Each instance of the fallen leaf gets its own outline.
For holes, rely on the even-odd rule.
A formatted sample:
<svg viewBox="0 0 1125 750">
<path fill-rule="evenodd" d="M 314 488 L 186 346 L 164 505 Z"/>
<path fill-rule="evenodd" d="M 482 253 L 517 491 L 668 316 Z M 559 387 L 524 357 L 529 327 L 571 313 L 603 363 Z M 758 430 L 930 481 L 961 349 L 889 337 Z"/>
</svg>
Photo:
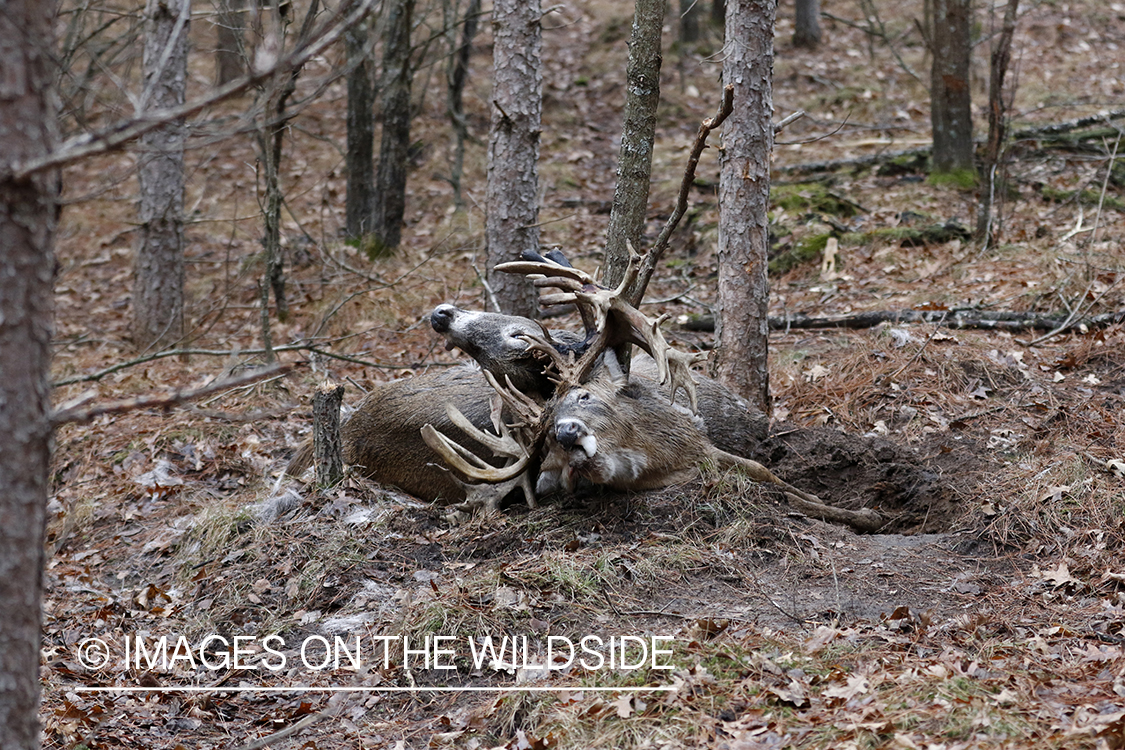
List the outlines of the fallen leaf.
<svg viewBox="0 0 1125 750">
<path fill-rule="evenodd" d="M 830 373 L 830 368 L 818 364 L 813 366 L 804 372 L 804 375 L 807 382 L 815 382 Z"/>
</svg>

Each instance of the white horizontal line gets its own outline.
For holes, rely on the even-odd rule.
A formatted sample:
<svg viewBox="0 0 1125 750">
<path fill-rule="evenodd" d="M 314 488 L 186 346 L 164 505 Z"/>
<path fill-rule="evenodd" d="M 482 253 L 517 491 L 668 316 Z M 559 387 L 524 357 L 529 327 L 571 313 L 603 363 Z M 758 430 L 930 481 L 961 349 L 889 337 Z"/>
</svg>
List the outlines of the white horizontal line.
<svg viewBox="0 0 1125 750">
<path fill-rule="evenodd" d="M 495 687 L 479 686 L 408 687 L 396 686 L 362 686 L 354 687 L 332 686 L 306 686 L 284 687 L 252 686 L 181 686 L 144 687 L 132 686 L 94 686 L 71 688 L 75 692 L 173 693 L 178 692 L 269 692 L 282 693 L 305 692 L 395 692 L 418 693 L 459 692 L 559 692 L 564 691 L 579 692 L 583 691 L 598 692 L 664 692 L 676 690 L 675 686 L 612 687 L 598 686 L 594 687 L 584 686 L 499 686 Z"/>
</svg>

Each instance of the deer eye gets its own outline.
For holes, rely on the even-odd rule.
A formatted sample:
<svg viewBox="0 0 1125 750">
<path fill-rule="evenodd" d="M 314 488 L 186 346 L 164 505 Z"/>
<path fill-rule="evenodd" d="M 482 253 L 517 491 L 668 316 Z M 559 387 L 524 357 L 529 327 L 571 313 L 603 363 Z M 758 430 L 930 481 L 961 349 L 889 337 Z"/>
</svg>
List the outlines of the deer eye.
<svg viewBox="0 0 1125 750">
<path fill-rule="evenodd" d="M 588 403 L 590 399 L 590 394 L 585 392 L 578 394 L 577 399 L 578 403 Z"/>
</svg>

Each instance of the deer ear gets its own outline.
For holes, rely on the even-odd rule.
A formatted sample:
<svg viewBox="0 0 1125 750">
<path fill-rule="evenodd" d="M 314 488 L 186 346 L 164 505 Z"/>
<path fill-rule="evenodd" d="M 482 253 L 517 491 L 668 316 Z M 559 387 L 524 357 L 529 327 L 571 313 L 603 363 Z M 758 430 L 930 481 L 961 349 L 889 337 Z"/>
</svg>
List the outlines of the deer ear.
<svg viewBox="0 0 1125 750">
<path fill-rule="evenodd" d="M 616 390 L 623 390 L 628 383 L 628 376 L 623 370 L 615 350 L 611 349 L 607 349 L 604 353 L 603 358 L 603 362 L 607 371 L 610 381 Z"/>
</svg>

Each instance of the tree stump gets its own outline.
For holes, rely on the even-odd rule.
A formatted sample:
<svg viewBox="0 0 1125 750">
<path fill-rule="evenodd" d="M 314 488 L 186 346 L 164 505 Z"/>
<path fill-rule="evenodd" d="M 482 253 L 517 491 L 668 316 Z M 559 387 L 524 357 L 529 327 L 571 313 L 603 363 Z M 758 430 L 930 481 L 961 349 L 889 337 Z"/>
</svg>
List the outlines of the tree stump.
<svg viewBox="0 0 1125 750">
<path fill-rule="evenodd" d="M 316 470 L 316 483 L 322 487 L 330 487 L 338 483 L 343 475 L 342 445 L 339 415 L 345 386 L 334 384 L 326 380 L 316 390 L 313 400 L 314 432 L 314 451 Z"/>
</svg>

